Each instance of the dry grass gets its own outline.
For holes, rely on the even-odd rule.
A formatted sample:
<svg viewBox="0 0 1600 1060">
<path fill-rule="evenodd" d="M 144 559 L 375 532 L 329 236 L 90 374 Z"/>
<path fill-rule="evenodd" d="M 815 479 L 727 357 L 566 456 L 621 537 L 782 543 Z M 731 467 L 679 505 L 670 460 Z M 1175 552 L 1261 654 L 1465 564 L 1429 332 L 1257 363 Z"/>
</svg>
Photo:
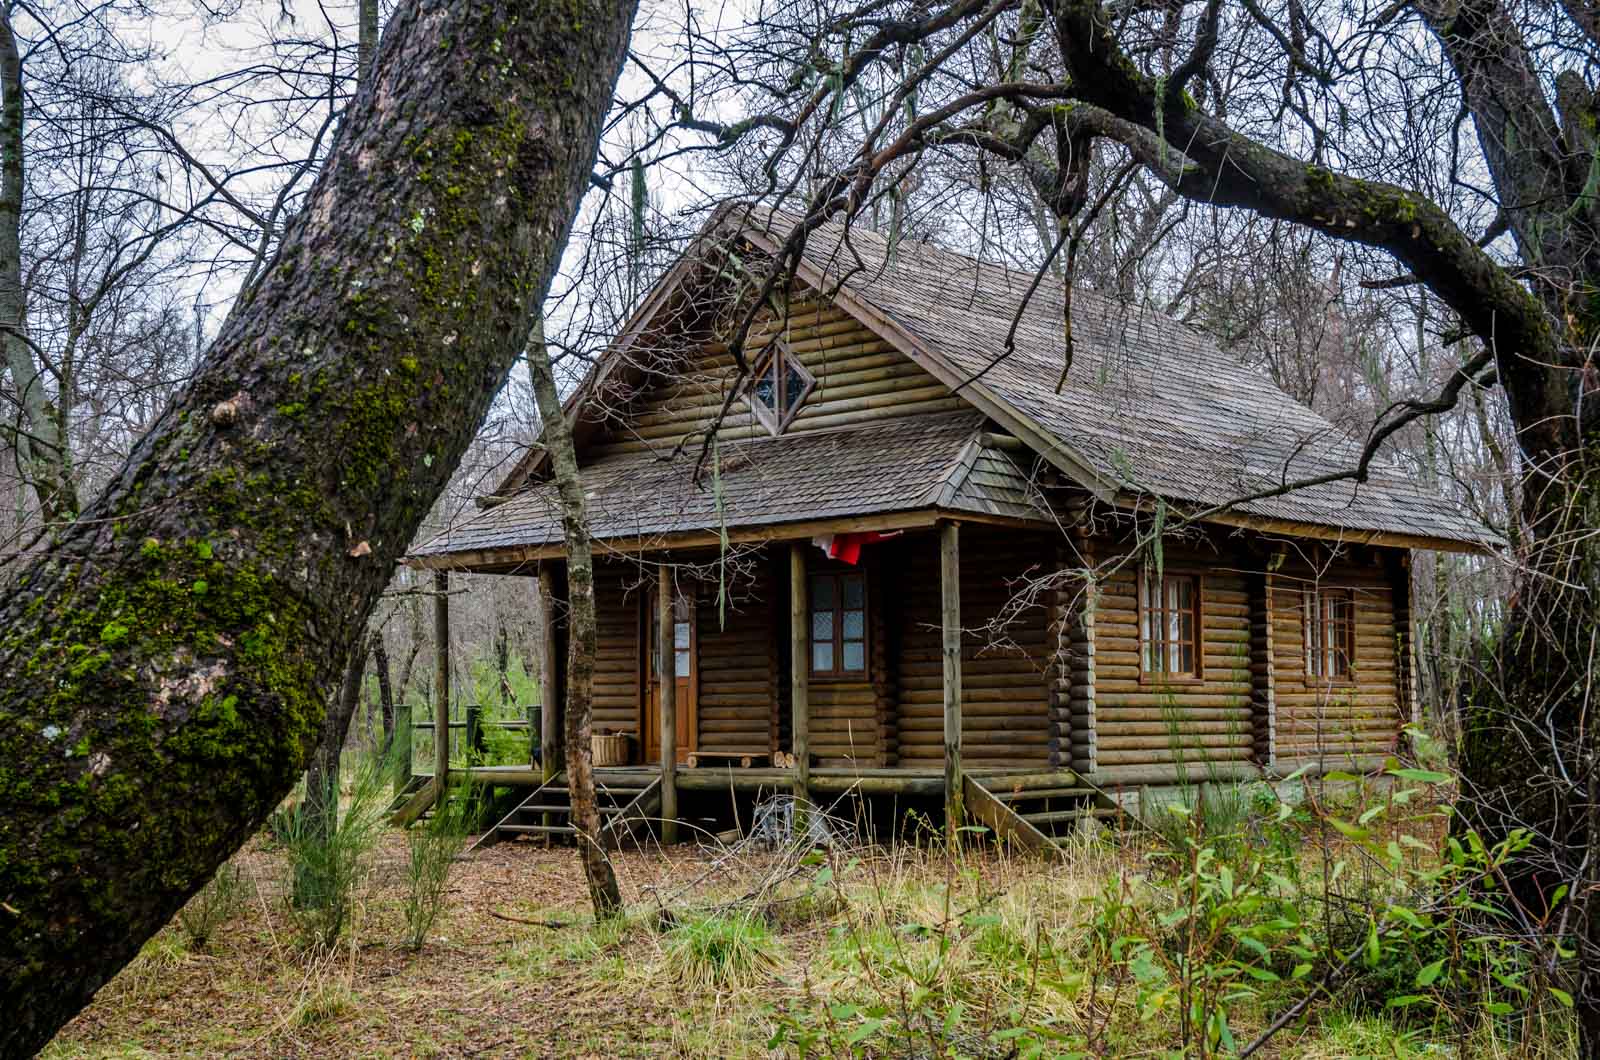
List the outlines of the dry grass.
<svg viewBox="0 0 1600 1060">
<path fill-rule="evenodd" d="M 420 952 L 407 951 L 402 906 L 406 852 L 405 836 L 390 833 L 361 895 L 352 940 L 317 958 L 296 950 L 282 907 L 282 855 L 256 843 L 237 859 L 248 885 L 243 908 L 213 936 L 204 954 L 188 952 L 175 926 L 162 933 L 53 1043 L 46 1057 L 166 1056 L 375 1057 L 379 1056 L 608 1057 L 667 1056 L 762 1057 L 800 1052 L 792 1043 L 769 1049 L 775 1032 L 809 1028 L 836 1044 L 883 1012 L 916 1041 L 892 1055 L 1008 1055 L 994 1031 L 1025 1023 L 1073 1035 L 1114 1025 L 1112 1056 L 1166 1056 L 1165 1028 L 1142 1024 L 1128 999 L 1087 968 L 1090 899 L 1108 878 L 1140 868 L 1140 850 L 1086 843 L 1061 865 L 978 852 L 955 859 L 911 847 L 863 848 L 802 864 L 791 856 L 690 850 L 616 855 L 630 913 L 621 921 L 596 927 L 589 918 L 575 853 L 512 843 L 479 853 L 457 867 L 444 911 Z M 1262 1055 L 1274 1057 L 1465 1056 L 1405 1037 L 1384 1019 L 1329 1013 L 1321 1024 L 1284 1034 Z M 1237 1033 L 1249 1034 L 1264 1018 L 1240 1012 Z"/>
</svg>

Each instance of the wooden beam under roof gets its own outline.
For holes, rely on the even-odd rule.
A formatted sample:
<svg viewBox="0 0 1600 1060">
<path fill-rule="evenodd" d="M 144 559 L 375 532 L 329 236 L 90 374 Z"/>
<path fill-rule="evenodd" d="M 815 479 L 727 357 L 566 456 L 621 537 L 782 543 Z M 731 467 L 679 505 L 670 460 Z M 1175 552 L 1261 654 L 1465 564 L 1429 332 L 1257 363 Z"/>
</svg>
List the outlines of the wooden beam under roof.
<svg viewBox="0 0 1600 1060">
<path fill-rule="evenodd" d="M 945 511 L 927 508 L 914 510 L 729 528 L 725 534 L 728 544 L 751 544 L 808 539 L 818 535 L 934 528 L 942 519 L 1037 530 L 1053 525 L 1042 521 L 964 511 Z M 404 563 L 415 568 L 532 574 L 536 561 L 563 557 L 566 548 L 560 541 L 539 545 L 515 546 L 406 557 Z M 720 546 L 724 537 L 714 529 L 594 540 L 597 550 L 620 555 Z"/>
</svg>

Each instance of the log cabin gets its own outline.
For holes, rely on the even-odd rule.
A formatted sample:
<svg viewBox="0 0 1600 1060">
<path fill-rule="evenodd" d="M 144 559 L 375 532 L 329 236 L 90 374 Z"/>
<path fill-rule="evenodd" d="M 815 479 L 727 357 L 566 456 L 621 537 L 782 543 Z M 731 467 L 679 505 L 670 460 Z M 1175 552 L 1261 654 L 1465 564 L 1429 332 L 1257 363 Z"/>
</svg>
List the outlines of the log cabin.
<svg viewBox="0 0 1600 1060">
<path fill-rule="evenodd" d="M 1382 458 L 1363 481 L 1336 475 L 1354 468 L 1363 445 L 1190 328 L 1149 309 L 1075 290 L 1069 314 L 1058 283 L 936 247 L 826 222 L 799 244 L 792 214 L 725 206 L 656 285 L 567 401 L 594 542 L 598 637 L 592 723 L 612 758 L 599 771 L 617 821 L 650 812 L 674 838 L 682 791 L 783 786 L 813 798 L 844 791 L 921 794 L 1026 842 L 1108 808 L 1107 793 L 1200 780 L 1378 768 L 1402 748 L 1404 726 L 1416 717 L 1410 567 L 1412 550 L 1485 551 L 1499 543 L 1484 525 Z M 474 513 L 419 546 L 409 559 L 444 583 L 452 570 L 527 577 L 546 616 L 545 675 L 561 673 L 565 571 L 561 513 L 546 452 L 535 445 Z M 500 832 L 571 832 L 561 821 L 559 680 L 547 682 L 541 761 L 497 777 L 536 788 Z"/>
</svg>

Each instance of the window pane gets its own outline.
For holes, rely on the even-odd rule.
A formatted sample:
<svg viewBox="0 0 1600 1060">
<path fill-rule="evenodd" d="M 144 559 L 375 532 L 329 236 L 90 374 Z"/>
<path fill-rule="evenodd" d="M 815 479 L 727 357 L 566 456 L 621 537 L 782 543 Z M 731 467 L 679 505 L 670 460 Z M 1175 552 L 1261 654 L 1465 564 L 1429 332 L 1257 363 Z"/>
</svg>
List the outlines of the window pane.
<svg viewBox="0 0 1600 1060">
<path fill-rule="evenodd" d="M 785 357 L 785 368 L 783 402 L 783 409 L 786 413 L 796 407 L 804 395 L 806 382 L 805 378 L 794 364 Z"/>
<path fill-rule="evenodd" d="M 674 648 L 681 650 L 686 650 L 690 647 L 691 631 L 691 624 L 685 620 L 674 623 Z"/>
<path fill-rule="evenodd" d="M 777 357 L 772 357 L 761 368 L 761 373 L 752 386 L 752 393 L 756 399 L 769 408 L 776 409 L 778 405 L 777 382 Z"/>
<path fill-rule="evenodd" d="M 1194 648 L 1192 642 L 1186 641 L 1177 646 L 1177 652 L 1178 660 L 1174 672 L 1186 674 L 1191 674 L 1195 672 Z"/>
<path fill-rule="evenodd" d="M 833 646 L 830 640 L 829 642 L 815 643 L 812 648 L 812 670 L 825 672 L 834 670 L 833 659 Z"/>
<path fill-rule="evenodd" d="M 842 577 L 840 580 L 843 594 L 844 606 L 851 609 L 860 609 L 864 607 L 864 580 L 860 575 Z"/>
<path fill-rule="evenodd" d="M 690 653 L 686 650 L 675 652 L 675 675 L 681 678 L 690 676 Z"/>
<path fill-rule="evenodd" d="M 830 610 L 835 606 L 835 597 L 834 578 L 823 576 L 813 578 L 811 582 L 811 605 L 813 609 Z"/>
<path fill-rule="evenodd" d="M 852 672 L 861 672 L 865 670 L 865 659 L 864 642 L 853 641 L 844 643 L 842 655 L 843 665 L 841 669 Z"/>
<path fill-rule="evenodd" d="M 843 613 L 842 635 L 845 640 L 859 640 L 864 639 L 864 611 L 847 611 Z"/>
<path fill-rule="evenodd" d="M 813 641 L 821 642 L 826 641 L 831 642 L 833 638 L 833 627 L 834 611 L 817 611 L 812 613 L 811 636 Z"/>
</svg>

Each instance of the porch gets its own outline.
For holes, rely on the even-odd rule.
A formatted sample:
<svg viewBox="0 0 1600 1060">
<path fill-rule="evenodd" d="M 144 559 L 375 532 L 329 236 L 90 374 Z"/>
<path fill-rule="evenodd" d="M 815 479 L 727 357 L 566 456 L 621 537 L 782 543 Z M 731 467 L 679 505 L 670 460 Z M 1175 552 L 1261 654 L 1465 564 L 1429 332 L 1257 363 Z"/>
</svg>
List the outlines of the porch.
<svg viewBox="0 0 1600 1060">
<path fill-rule="evenodd" d="M 871 794 L 943 795 L 945 780 L 943 769 L 908 767 L 813 767 L 809 774 L 809 788 L 814 795 Z M 720 764 L 691 767 L 680 765 L 672 771 L 678 791 L 790 791 L 795 784 L 796 769 L 754 766 L 743 767 Z M 1070 787 L 1087 782 L 1073 770 L 977 769 L 964 774 L 992 789 L 1028 791 Z M 538 788 L 547 782 L 542 768 L 491 764 L 451 770 L 454 776 L 491 787 Z M 627 785 L 652 783 L 663 775 L 661 765 L 653 764 L 595 768 L 597 784 Z M 425 783 L 432 780 L 432 773 L 416 774 Z"/>
<path fill-rule="evenodd" d="M 596 565 L 597 654 L 591 707 L 593 731 L 627 740 L 629 765 L 597 768 L 597 778 L 636 790 L 659 788 L 663 841 L 676 839 L 679 792 L 784 790 L 816 801 L 841 794 L 917 796 L 937 800 L 950 827 L 964 820 L 964 776 L 1005 791 L 1064 790 L 1080 785 L 1067 737 L 1065 684 L 1059 680 L 1059 623 L 1053 597 L 1025 609 L 998 647 L 977 633 L 1005 607 L 1015 578 L 1035 566 L 1054 564 L 1059 540 L 1029 520 L 1000 517 L 959 520 L 923 512 L 763 529 L 763 541 L 732 542 L 729 550 L 710 550 L 696 540 L 665 551 L 610 540 Z M 437 755 L 420 803 L 453 773 L 499 787 L 533 789 L 549 784 L 560 770 L 568 638 L 565 564 L 556 548 L 503 565 L 473 564 L 482 573 L 531 576 L 545 634 L 539 650 L 546 692 L 538 747 L 549 751 L 524 765 L 458 766 Z M 435 561 L 435 643 L 448 646 L 450 571 Z M 874 542 L 846 562 L 817 548 L 819 532 Z M 977 541 L 969 570 L 963 571 L 963 534 Z M 449 688 L 435 687 L 435 706 L 449 702 Z M 448 675 L 449 659 L 441 655 L 435 672 Z"/>
</svg>

